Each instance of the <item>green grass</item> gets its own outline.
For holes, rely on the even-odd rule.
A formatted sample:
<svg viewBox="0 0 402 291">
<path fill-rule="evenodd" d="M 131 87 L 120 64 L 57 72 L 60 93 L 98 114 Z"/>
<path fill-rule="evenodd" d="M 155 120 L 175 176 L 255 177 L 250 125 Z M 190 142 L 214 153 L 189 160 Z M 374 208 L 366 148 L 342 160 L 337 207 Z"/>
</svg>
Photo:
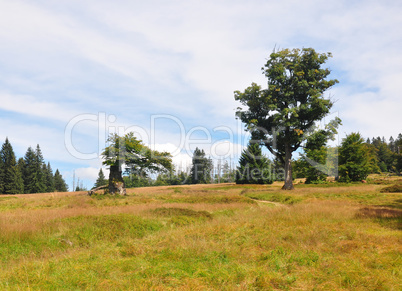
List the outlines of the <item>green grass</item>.
<svg viewBox="0 0 402 291">
<path fill-rule="evenodd" d="M 367 184 L 327 187 L 298 185 L 294 191 L 280 191 L 280 183 L 266 186 L 252 185 L 207 185 L 129 189 L 127 197 L 99 196 L 88 197 L 80 194 L 19 196 L 14 199 L 0 199 L 0 290 L 166 290 L 173 289 L 182 290 L 400 290 L 402 273 L 401 193 L 381 193 L 382 185 Z M 257 200 L 277 202 L 288 207 L 268 205 Z"/>
</svg>

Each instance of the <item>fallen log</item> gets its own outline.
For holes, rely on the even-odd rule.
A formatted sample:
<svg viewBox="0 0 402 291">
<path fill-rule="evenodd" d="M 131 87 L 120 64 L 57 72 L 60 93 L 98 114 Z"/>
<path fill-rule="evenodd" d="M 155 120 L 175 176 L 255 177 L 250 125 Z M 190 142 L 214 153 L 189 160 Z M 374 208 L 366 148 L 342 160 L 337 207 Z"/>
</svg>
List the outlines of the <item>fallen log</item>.
<svg viewBox="0 0 402 291">
<path fill-rule="evenodd" d="M 95 192 L 99 190 L 106 189 L 108 188 L 108 185 L 103 185 L 105 186 L 100 186 L 92 189 L 88 191 L 88 195 L 90 196 L 95 193 Z"/>
</svg>

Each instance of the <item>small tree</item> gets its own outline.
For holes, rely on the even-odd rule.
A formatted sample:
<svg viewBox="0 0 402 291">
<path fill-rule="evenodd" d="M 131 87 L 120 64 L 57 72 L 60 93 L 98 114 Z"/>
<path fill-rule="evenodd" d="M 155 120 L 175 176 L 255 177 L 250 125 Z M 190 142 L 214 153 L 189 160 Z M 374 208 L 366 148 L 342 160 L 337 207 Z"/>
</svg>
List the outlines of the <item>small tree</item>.
<svg viewBox="0 0 402 291">
<path fill-rule="evenodd" d="M 315 130 L 307 136 L 306 143 L 304 147 L 304 153 L 301 158 L 298 167 L 302 167 L 305 175 L 307 184 L 326 181 L 327 176 L 338 176 L 337 165 L 333 165 L 331 158 L 328 154 L 333 154 L 334 150 L 326 146 L 329 140 L 334 140 L 334 138 L 337 133 L 337 129 L 341 122 L 340 118 L 336 118 L 324 127 L 326 129 Z"/>
<path fill-rule="evenodd" d="M 54 176 L 53 171 L 49 162 L 47 164 L 43 164 L 43 170 L 45 178 L 46 193 L 47 192 L 54 192 L 55 190 L 54 180 Z"/>
<path fill-rule="evenodd" d="M 293 152 L 297 150 L 305 138 L 304 133 L 310 129 L 316 121 L 320 120 L 328 114 L 333 104 L 330 99 L 324 98 L 323 93 L 337 83 L 336 79 L 330 80 L 326 79 L 330 73 L 329 69 L 321 67 L 331 55 L 330 53 L 319 54 L 312 48 L 290 50 L 286 49 L 273 52 L 262 70 L 268 80 L 268 89 L 263 89 L 253 82 L 244 92 L 236 91 L 235 97 L 246 109 L 239 108 L 236 115 L 245 123 L 247 130 L 251 131 L 257 139 L 258 143 L 264 144 L 267 148 L 281 163 L 285 169 L 285 181 L 283 189 L 289 190 L 293 189 L 291 160 Z"/>
<path fill-rule="evenodd" d="M 243 151 L 239 160 L 239 166 L 236 172 L 236 184 L 269 184 L 273 183 L 272 170 L 272 164 L 267 157 L 265 157 L 262 153 L 260 145 L 256 143 L 249 143 L 248 147 Z"/>
<path fill-rule="evenodd" d="M 68 188 L 67 184 L 60 173 L 58 169 L 56 169 L 54 176 L 54 180 L 55 190 L 58 192 L 67 192 L 68 190 Z"/>
<path fill-rule="evenodd" d="M 190 172 L 191 182 L 193 184 L 203 184 L 210 183 L 212 177 L 211 177 L 213 166 L 212 160 L 206 157 L 204 150 L 200 150 L 197 146 L 193 154 L 192 161 L 191 174 Z"/>
<path fill-rule="evenodd" d="M 7 194 L 14 194 L 23 193 L 23 185 L 21 177 L 21 173 L 18 168 L 15 155 L 12 147 L 7 137 L 5 142 L 2 146 L 0 153 L 0 157 L 1 161 L 0 164 L 2 167 L 2 193 Z"/>
<path fill-rule="evenodd" d="M 231 167 L 228 162 L 229 161 L 225 161 L 222 168 L 223 176 L 222 174 L 221 182 L 225 183 L 234 182 L 236 178 L 236 174 L 237 170 L 235 169 L 231 169 Z"/>
<path fill-rule="evenodd" d="M 152 150 L 143 144 L 141 140 L 135 138 L 133 133 L 129 133 L 121 137 L 117 134 L 113 134 L 107 139 L 110 145 L 106 147 L 102 154 L 104 160 L 103 164 L 110 167 L 109 182 L 109 192 L 112 194 L 118 193 L 121 195 L 126 195 L 125 184 L 122 175 L 122 168 L 124 164 L 130 174 L 137 174 L 141 176 L 145 176 L 149 173 L 168 171 L 172 168 L 172 162 L 170 153 L 166 152 L 160 152 Z"/>
<path fill-rule="evenodd" d="M 101 168 L 98 174 L 98 176 L 93 188 L 96 188 L 107 185 L 108 184 L 108 180 L 105 177 L 105 176 Z"/>
<path fill-rule="evenodd" d="M 39 144 L 38 144 L 35 151 L 35 158 L 34 162 L 35 172 L 35 181 L 33 185 L 33 193 L 42 193 L 46 192 L 47 188 L 46 181 L 46 171 L 44 171 L 44 169 L 43 165 L 45 164 L 44 161 L 43 155 L 41 150 Z"/>
<path fill-rule="evenodd" d="M 351 133 L 344 138 L 342 142 L 341 146 L 339 150 L 339 168 L 340 182 L 361 181 L 367 178 L 368 174 L 373 170 L 370 162 L 373 157 L 367 145 L 362 137 L 359 133 Z"/>
</svg>

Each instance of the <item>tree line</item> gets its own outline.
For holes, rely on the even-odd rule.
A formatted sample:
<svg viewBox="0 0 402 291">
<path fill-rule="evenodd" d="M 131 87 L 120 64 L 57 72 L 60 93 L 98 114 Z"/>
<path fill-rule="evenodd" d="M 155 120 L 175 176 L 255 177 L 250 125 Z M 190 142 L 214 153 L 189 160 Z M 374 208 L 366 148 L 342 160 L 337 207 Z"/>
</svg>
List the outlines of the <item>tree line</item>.
<svg viewBox="0 0 402 291">
<path fill-rule="evenodd" d="M 284 180 L 283 190 L 294 190 L 293 181 L 295 176 L 306 177 L 306 183 L 315 183 L 326 182 L 328 176 L 334 176 L 340 182 L 360 181 L 366 179 L 368 174 L 387 171 L 401 174 L 400 136 L 386 144 L 385 139 L 374 138 L 365 142 L 360 133 L 352 133 L 346 136 L 339 147 L 328 147 L 329 141 L 334 139 L 341 121 L 338 117 L 332 120 L 321 130 L 314 125 L 328 115 L 335 101 L 330 97 L 323 96 L 325 92 L 339 82 L 335 79 L 328 79 L 331 70 L 323 66 L 332 55 L 331 53 L 317 53 L 313 48 L 274 50 L 261 70 L 267 79 L 267 88 L 254 83 L 243 91 L 234 91 L 234 99 L 240 102 L 236 115 L 244 124 L 246 129 L 251 135 L 250 143 L 242 153 L 238 167 L 235 172 L 236 183 L 271 183 L 275 180 Z M 117 187 L 121 193 L 125 193 L 124 185 L 138 185 L 149 178 L 149 172 L 160 172 L 156 182 L 168 184 L 172 184 L 186 181 L 193 184 L 213 182 L 212 161 L 205 157 L 205 153 L 197 148 L 193 156 L 191 173 L 181 173 L 162 178 L 161 174 L 173 173 L 171 155 L 165 152 L 161 153 L 151 150 L 145 146 L 131 134 L 123 137 L 113 136 L 108 140 L 112 143 L 103 153 L 104 164 L 110 166 L 109 189 L 112 194 Z M 274 157 L 272 162 L 261 153 L 261 147 L 265 147 Z M 122 164 L 127 166 L 128 178 L 122 177 Z M 293 155 L 296 151 L 301 153 L 301 158 L 294 160 Z"/>
<path fill-rule="evenodd" d="M 326 145 L 337 133 L 336 129 L 340 122 L 336 120 L 321 130 L 314 128 L 303 145 L 300 157 L 291 161 L 293 170 L 292 179 L 301 178 L 306 178 L 305 183 L 326 183 L 328 177 L 333 177 L 340 182 L 351 182 L 365 180 L 370 173 L 389 173 L 402 175 L 402 133 L 396 139 L 390 137 L 388 142 L 380 137 L 364 140 L 360 133 L 351 133 L 344 138 L 338 147 Z M 280 162 L 274 159 L 272 160 L 262 153 L 262 145 L 256 142 L 251 138 L 250 143 L 242 152 L 236 168 L 232 168 L 227 161 L 220 165 L 214 165 L 212 159 L 206 155 L 204 150 L 196 148 L 193 154 L 191 167 L 186 171 L 177 171 L 173 168 L 169 171 L 162 171 L 154 178 L 145 172 L 138 172 L 128 169 L 122 174 L 126 188 L 156 186 L 237 182 L 237 184 L 270 184 L 276 181 L 284 181 L 284 170 Z M 109 184 L 101 168 L 93 188 Z"/>
<path fill-rule="evenodd" d="M 341 182 L 349 182 L 365 180 L 369 174 L 389 173 L 398 175 L 402 175 L 402 134 L 399 134 L 395 141 L 391 136 L 388 143 L 384 138 L 379 137 L 365 140 L 360 133 L 350 133 L 342 141 L 339 147 L 331 147 L 323 144 L 316 148 L 312 148 L 307 145 L 304 149 L 304 154 L 297 160 L 293 161 L 294 171 L 294 177 L 299 178 L 306 178 L 306 183 L 321 183 L 326 182 L 328 176 L 333 176 Z M 320 167 L 313 163 L 318 162 Z"/>
<path fill-rule="evenodd" d="M 0 150 L 0 194 L 46 193 L 47 192 L 64 192 L 68 191 L 68 186 L 57 168 L 54 174 L 49 162 L 45 163 L 39 144 L 35 148 L 29 147 L 26 152 L 24 157 L 22 157 L 17 160 L 12 146 L 7 137 Z"/>
<path fill-rule="evenodd" d="M 194 184 L 221 183 L 235 182 L 235 169 L 230 165 L 228 161 L 219 162 L 217 165 L 214 165 L 212 159 L 206 155 L 205 151 L 197 147 L 193 154 L 191 166 L 187 170 L 179 169 L 180 170 L 175 169 L 173 165 L 168 169 L 161 170 L 156 172 L 156 175 L 151 175 L 151 173 L 144 168 L 141 170 L 131 167 L 127 167 L 123 173 L 122 177 L 126 187 L 128 188 L 156 186 Z M 105 176 L 102 169 L 100 169 L 95 183 L 92 189 L 107 185 L 109 182 Z"/>
</svg>

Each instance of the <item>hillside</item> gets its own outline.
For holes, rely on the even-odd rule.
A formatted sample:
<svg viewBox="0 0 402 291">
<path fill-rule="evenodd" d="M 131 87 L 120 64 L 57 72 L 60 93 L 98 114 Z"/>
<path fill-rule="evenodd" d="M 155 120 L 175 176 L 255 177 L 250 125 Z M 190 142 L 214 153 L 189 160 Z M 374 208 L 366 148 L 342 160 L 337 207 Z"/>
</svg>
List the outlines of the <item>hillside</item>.
<svg viewBox="0 0 402 291">
<path fill-rule="evenodd" d="M 401 233 L 402 193 L 380 193 L 382 188 L 402 181 L 378 180 L 367 184 L 337 184 L 310 185 L 296 184 L 295 191 L 280 191 L 281 183 L 266 186 L 225 184 L 173 186 L 129 189 L 127 197 L 113 197 L 101 195 L 89 196 L 84 192 L 0 196 L 0 250 L 1 256 L 0 289 L 5 290 L 28 289 L 92 289 L 101 290 L 114 289 L 247 290 L 276 289 L 319 290 L 365 290 L 369 289 L 401 290 L 401 253 L 402 237 Z"/>
</svg>

